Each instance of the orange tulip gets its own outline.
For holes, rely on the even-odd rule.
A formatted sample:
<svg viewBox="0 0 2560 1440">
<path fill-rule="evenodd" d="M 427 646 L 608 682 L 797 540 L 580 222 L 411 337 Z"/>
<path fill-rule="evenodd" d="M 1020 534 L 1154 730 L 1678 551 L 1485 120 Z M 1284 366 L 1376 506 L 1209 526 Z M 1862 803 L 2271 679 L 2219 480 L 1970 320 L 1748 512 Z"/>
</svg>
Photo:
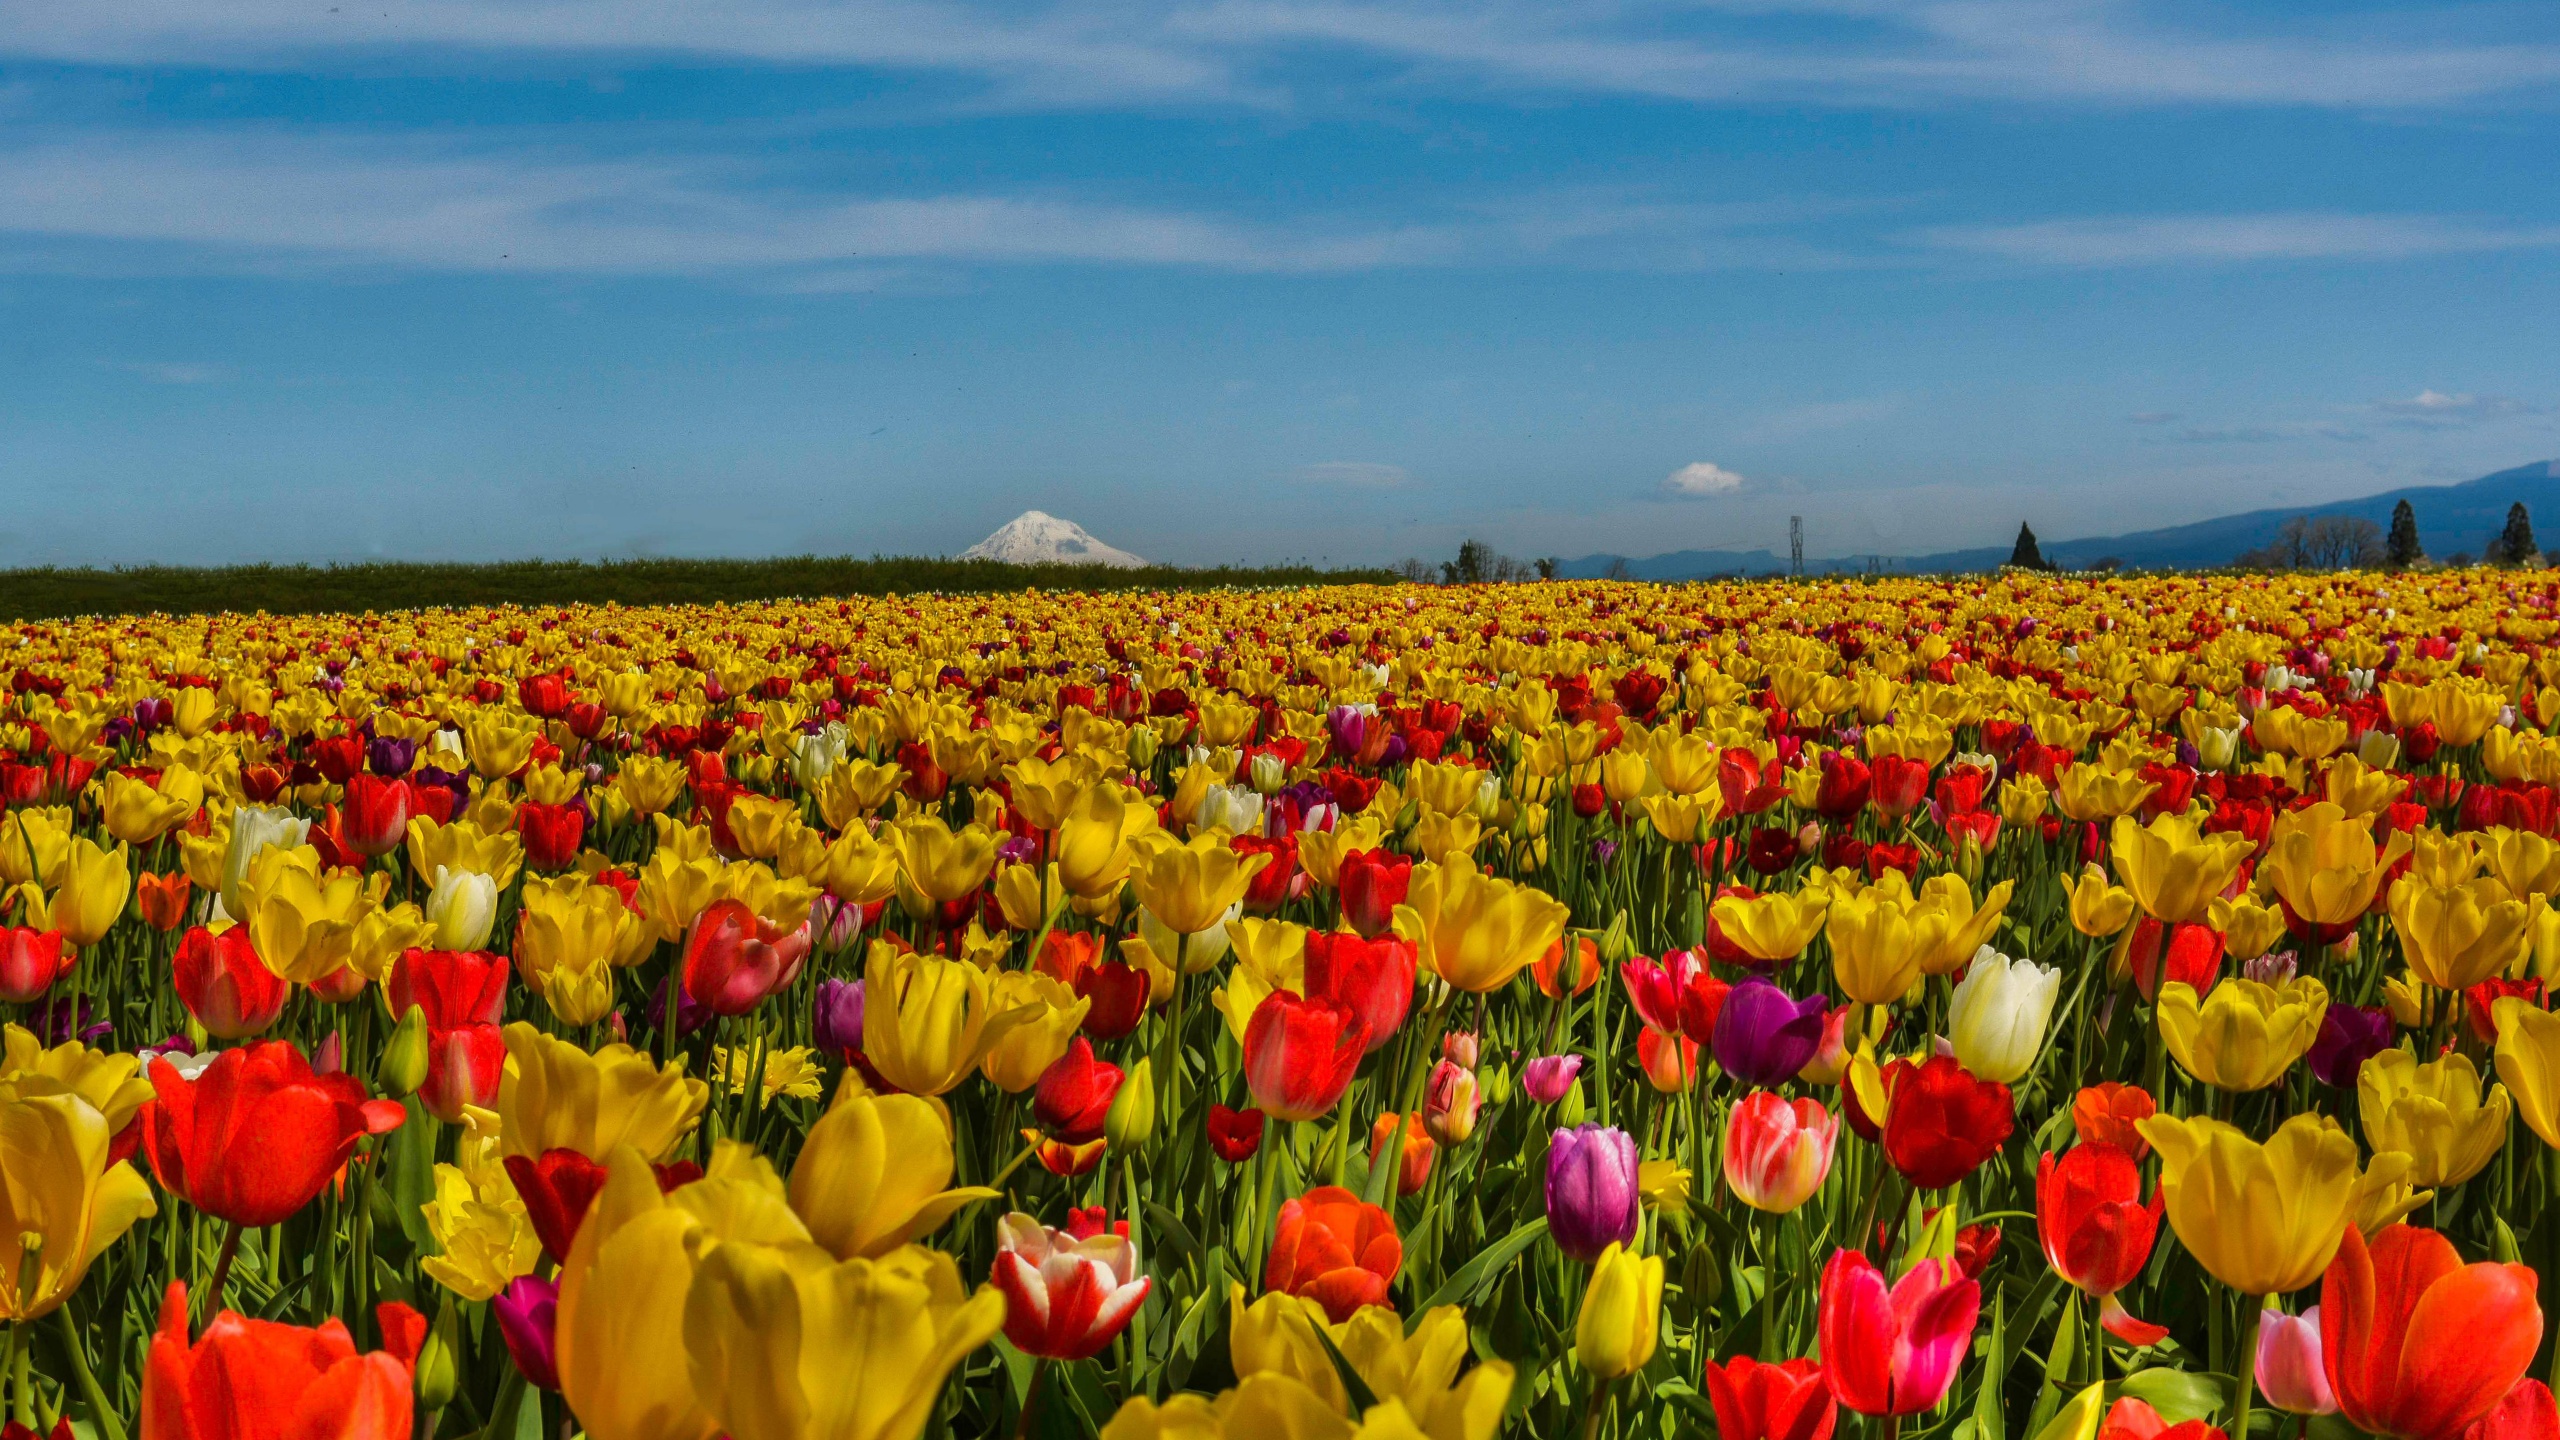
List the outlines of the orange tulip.
<svg viewBox="0 0 2560 1440">
<path fill-rule="evenodd" d="M 2397 1223 L 2380 1232 L 2369 1247 L 2351 1224 L 2323 1280 L 2321 1318 L 2324 1362 L 2340 1410 L 2354 1425 L 2376 1434 L 2400 1437 L 2452 1436 L 2495 1408 L 2532 1362 L 2542 1331 L 2535 1272 L 2523 1264 L 2461 1263 L 2451 1243 L 2435 1232 Z"/>
</svg>

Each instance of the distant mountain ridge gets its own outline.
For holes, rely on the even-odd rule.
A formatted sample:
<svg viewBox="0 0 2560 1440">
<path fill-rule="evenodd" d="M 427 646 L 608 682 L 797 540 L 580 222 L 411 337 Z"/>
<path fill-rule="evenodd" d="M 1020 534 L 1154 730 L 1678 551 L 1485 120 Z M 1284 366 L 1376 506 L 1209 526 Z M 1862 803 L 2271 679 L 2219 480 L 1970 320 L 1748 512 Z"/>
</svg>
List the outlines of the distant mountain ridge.
<svg viewBox="0 0 2560 1440">
<path fill-rule="evenodd" d="M 2393 507 L 2404 498 L 2413 505 L 2425 554 L 2440 560 L 2459 552 L 2477 556 L 2502 525 L 2510 505 L 2521 501 L 2538 522 L 2560 527 L 2560 461 L 2546 459 L 2453 485 L 2406 487 L 2359 498 L 2307 506 L 2260 509 L 2177 526 L 2113 536 L 2039 540 L 2044 558 L 2073 569 L 2110 556 L 2133 568 L 2199 568 L 2227 565 L 2240 554 L 2269 544 L 2286 521 L 2298 516 L 2357 515 L 2387 528 Z M 1784 574 L 1787 560 L 1763 548 L 1745 551 L 1687 550 L 1638 559 L 1600 553 L 1562 562 L 1558 573 L 1569 578 L 1598 578 L 1623 559 L 1631 578 L 1662 581 L 1733 575 Z M 1890 570 L 1906 573 L 1983 571 L 2007 561 L 2011 546 L 2003 545 L 1888 559 Z M 1821 574 L 1864 570 L 1863 557 L 1807 560 L 1807 570 Z"/>
</svg>

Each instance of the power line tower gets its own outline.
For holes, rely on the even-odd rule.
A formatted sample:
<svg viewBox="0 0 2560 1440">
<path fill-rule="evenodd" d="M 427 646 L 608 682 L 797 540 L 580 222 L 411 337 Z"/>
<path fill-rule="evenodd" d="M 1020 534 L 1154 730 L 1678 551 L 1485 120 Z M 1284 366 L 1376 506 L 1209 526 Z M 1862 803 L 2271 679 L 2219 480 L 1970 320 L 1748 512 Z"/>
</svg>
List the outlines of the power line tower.
<svg viewBox="0 0 2560 1440">
<path fill-rule="evenodd" d="M 1802 516 L 1790 516 L 1790 575 L 1799 578 L 1803 575 L 1804 556 Z"/>
</svg>

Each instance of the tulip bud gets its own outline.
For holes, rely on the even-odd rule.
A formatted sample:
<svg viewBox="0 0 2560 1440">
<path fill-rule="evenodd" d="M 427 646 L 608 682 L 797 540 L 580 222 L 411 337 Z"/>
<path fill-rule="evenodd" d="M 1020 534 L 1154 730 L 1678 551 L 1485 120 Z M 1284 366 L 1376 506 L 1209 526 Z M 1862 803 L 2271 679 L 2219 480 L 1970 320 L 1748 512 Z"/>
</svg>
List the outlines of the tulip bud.
<svg viewBox="0 0 2560 1440">
<path fill-rule="evenodd" d="M 1151 728 L 1141 726 L 1131 729 L 1126 745 L 1126 755 L 1133 769 L 1142 772 L 1151 770 L 1157 757 L 1159 742 L 1157 735 Z"/>
<path fill-rule="evenodd" d="M 457 1391 L 459 1378 L 457 1357 L 444 1325 L 439 1324 L 431 1329 L 416 1358 L 413 1383 L 417 1401 L 431 1411 L 440 1409 L 451 1401 Z"/>
<path fill-rule="evenodd" d="M 1474 1131 L 1481 1099 L 1480 1085 L 1472 1071 L 1445 1059 L 1434 1066 L 1426 1085 L 1423 1113 L 1424 1128 L 1434 1142 L 1441 1147 L 1453 1147 L 1464 1143 Z"/>
<path fill-rule="evenodd" d="M 1531 1099 L 1540 1104 L 1557 1104 L 1571 1092 L 1582 1065 L 1582 1058 L 1576 1054 L 1535 1058 L 1529 1062 L 1524 1072 L 1523 1083 Z"/>
<path fill-rule="evenodd" d="M 1586 1104 L 1577 1083 L 1565 1091 L 1562 1098 L 1557 1104 L 1556 1120 L 1559 1125 L 1566 1128 L 1573 1128 L 1582 1124 L 1586 1116 Z"/>
<path fill-rule="evenodd" d="M 1629 929 L 1629 921 L 1627 911 L 1622 909 L 1617 912 L 1610 925 L 1598 939 L 1599 954 L 1604 963 L 1613 969 L 1622 966 L 1637 954 Z"/>
<path fill-rule="evenodd" d="M 324 1038 L 312 1053 L 312 1065 L 315 1073 L 328 1074 L 341 1072 L 344 1068 L 344 1048 L 341 1034 L 333 1030 Z"/>
<path fill-rule="evenodd" d="M 1496 1106 L 1506 1104 L 1512 1096 L 1513 1082 L 1508 1066 L 1497 1065 L 1478 1072 L 1479 1087 L 1483 1103 Z"/>
<path fill-rule="evenodd" d="M 400 1020 L 382 1053 L 375 1075 L 376 1088 L 389 1098 L 407 1098 L 424 1083 L 430 1066 L 431 1042 L 428 1021 L 422 1005 L 412 1004 Z"/>
<path fill-rule="evenodd" d="M 1151 1059 L 1141 1057 L 1128 1072 L 1105 1118 L 1104 1133 L 1111 1150 L 1124 1153 L 1143 1146 L 1152 1138 L 1156 1117 L 1156 1104 Z"/>
<path fill-rule="evenodd" d="M 1441 1047 L 1443 1058 L 1462 1069 L 1473 1070 L 1476 1066 L 1479 1054 L 1479 1042 L 1476 1033 L 1464 1031 L 1450 1031 L 1443 1034 Z"/>
</svg>

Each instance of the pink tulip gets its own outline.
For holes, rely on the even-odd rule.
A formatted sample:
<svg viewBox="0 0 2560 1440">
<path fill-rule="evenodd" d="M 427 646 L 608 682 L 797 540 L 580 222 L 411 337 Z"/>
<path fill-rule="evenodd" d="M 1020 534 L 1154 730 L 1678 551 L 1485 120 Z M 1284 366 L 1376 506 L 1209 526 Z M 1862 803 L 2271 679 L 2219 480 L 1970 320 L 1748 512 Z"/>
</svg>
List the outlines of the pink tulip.
<svg viewBox="0 0 2560 1440">
<path fill-rule="evenodd" d="M 2288 1316 L 2272 1308 L 2260 1312 L 2256 1351 L 2256 1384 L 2272 1406 L 2294 1414 L 2321 1415 L 2335 1413 L 2338 1407 L 2324 1365 L 2319 1307 L 2314 1305 L 2299 1316 Z"/>
<path fill-rule="evenodd" d="M 1841 1404 L 1868 1415 L 1912 1415 L 1931 1409 L 1944 1397 L 1970 1344 L 1978 1317 L 1980 1287 L 1950 1260 L 1922 1259 L 1889 1290 L 1881 1272 L 1860 1250 L 1835 1251 L 1824 1272 L 1819 1299 L 1818 1334 L 1826 1378 Z"/>
<path fill-rule="evenodd" d="M 1571 1090 L 1582 1066 L 1582 1058 L 1578 1055 L 1561 1055 L 1536 1058 L 1527 1063 L 1522 1078 L 1523 1087 L 1536 1104 L 1547 1105 L 1556 1104 Z"/>
<path fill-rule="evenodd" d="M 1790 1102 L 1770 1091 L 1757 1091 L 1735 1102 L 1726 1134 L 1723 1159 L 1724 1177 L 1735 1195 L 1753 1208 L 1772 1213 L 1785 1213 L 1797 1208 L 1821 1188 L 1831 1165 L 1839 1123 L 1819 1101 L 1807 1098 Z"/>
</svg>

